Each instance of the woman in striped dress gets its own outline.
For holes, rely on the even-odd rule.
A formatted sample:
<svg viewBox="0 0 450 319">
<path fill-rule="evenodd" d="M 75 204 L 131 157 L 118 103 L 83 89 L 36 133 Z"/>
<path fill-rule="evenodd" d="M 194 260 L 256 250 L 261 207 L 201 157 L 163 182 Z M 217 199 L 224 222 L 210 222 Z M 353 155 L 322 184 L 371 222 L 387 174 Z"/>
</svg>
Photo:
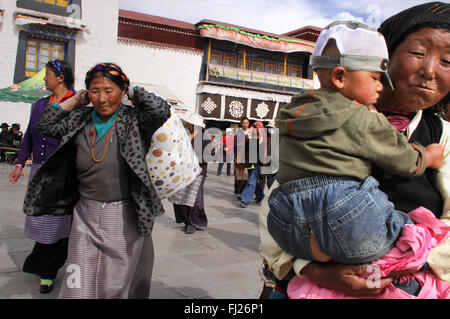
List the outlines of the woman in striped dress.
<svg viewBox="0 0 450 319">
<path fill-rule="evenodd" d="M 130 82 L 120 67 L 111 63 L 101 63 L 90 69 L 86 76 L 86 90 L 80 90 L 71 98 L 59 104 L 53 104 L 45 110 L 38 124 L 38 129 L 42 132 L 61 139 L 61 146 L 43 165 L 31 181 L 26 194 L 24 205 L 24 214 L 36 216 L 49 209 L 54 215 L 73 214 L 72 228 L 70 233 L 66 274 L 58 298 L 127 298 L 140 256 L 150 256 L 151 252 L 142 250 L 151 247 L 151 234 L 156 216 L 165 212 L 148 173 L 146 158 L 153 133 L 170 117 L 170 105 L 163 99 L 138 87 L 129 88 Z M 126 106 L 120 102 L 128 90 L 135 107 Z M 147 272 L 151 268 L 153 260 L 147 260 Z M 91 101 L 94 107 L 84 107 Z"/>
<path fill-rule="evenodd" d="M 24 136 L 15 169 L 11 172 L 9 178 L 11 183 L 15 184 L 20 177 L 24 166 L 28 158 L 33 154 L 33 160 L 29 179 L 31 180 L 35 173 L 60 144 L 60 140 L 49 137 L 40 133 L 37 129 L 37 124 L 44 109 L 49 103 L 61 102 L 74 95 L 73 86 L 74 79 L 72 69 L 67 62 L 57 60 L 49 62 L 46 66 L 46 75 L 44 79 L 47 90 L 52 92 L 51 96 L 39 100 L 33 105 L 27 130 Z M 59 216 L 44 215 L 40 216 L 27 216 L 25 220 L 25 233 L 28 237 L 36 242 L 31 254 L 26 258 L 22 271 L 38 275 L 41 279 L 40 293 L 50 293 L 53 288 L 53 280 L 56 276 L 59 269 L 64 265 L 67 255 L 67 248 L 72 216 L 68 215 Z"/>
</svg>

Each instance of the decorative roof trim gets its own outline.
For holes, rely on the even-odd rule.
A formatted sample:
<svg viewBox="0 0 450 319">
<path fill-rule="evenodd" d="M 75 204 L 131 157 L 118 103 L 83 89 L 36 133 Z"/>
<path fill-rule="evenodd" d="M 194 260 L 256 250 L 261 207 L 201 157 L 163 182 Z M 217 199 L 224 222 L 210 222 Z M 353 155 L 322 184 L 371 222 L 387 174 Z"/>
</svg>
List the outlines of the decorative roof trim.
<svg viewBox="0 0 450 319">
<path fill-rule="evenodd" d="M 166 18 L 160 16 L 156 16 L 143 13 L 119 9 L 119 19 L 122 18 L 140 22 L 156 24 L 178 28 L 180 29 L 196 31 L 195 25 L 193 24 L 178 20 Z"/>
<path fill-rule="evenodd" d="M 230 96 L 234 97 L 255 99 L 269 101 L 273 101 L 285 103 L 289 103 L 291 100 L 293 94 L 285 94 L 273 93 L 265 91 L 261 91 L 232 87 L 213 85 L 208 84 L 200 82 L 197 87 L 196 94 L 205 93 Z"/>
<path fill-rule="evenodd" d="M 124 45 L 144 47 L 157 49 L 162 50 L 167 50 L 176 52 L 180 52 L 186 54 L 199 55 L 203 55 L 203 50 L 193 48 L 189 48 L 167 44 L 163 44 L 155 42 L 150 41 L 140 40 L 123 37 L 118 37 L 118 43 Z"/>
<path fill-rule="evenodd" d="M 130 18 L 124 17 L 119 17 L 119 23 L 121 23 L 125 25 L 129 25 L 162 31 L 175 33 L 179 34 L 192 36 L 197 37 L 199 37 L 197 30 L 191 30 L 185 29 L 175 26 L 167 26 L 157 23 L 135 20 Z"/>
<path fill-rule="evenodd" d="M 297 52 L 308 52 L 313 53 L 315 45 L 315 43 L 297 39 L 290 39 L 281 37 L 277 38 L 266 35 L 259 34 L 246 31 L 233 26 L 229 26 L 218 24 L 202 24 L 196 27 L 200 32 L 200 37 L 206 37 L 230 41 L 265 50 L 282 52 L 286 53 Z"/>
</svg>

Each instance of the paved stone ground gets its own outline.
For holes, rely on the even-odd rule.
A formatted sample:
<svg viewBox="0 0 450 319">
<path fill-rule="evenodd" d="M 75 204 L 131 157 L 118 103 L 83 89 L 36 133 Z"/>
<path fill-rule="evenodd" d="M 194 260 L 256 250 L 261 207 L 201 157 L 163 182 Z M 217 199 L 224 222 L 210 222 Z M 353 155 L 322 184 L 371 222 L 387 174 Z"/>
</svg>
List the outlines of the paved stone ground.
<svg viewBox="0 0 450 319">
<path fill-rule="evenodd" d="M 233 192 L 234 176 L 216 176 L 216 164 L 210 164 L 205 187 L 205 207 L 208 220 L 208 229 L 187 236 L 181 229 L 182 225 L 175 222 L 172 205 L 166 200 L 162 201 L 167 213 L 157 218 L 153 234 L 155 257 L 150 298 L 159 299 L 225 299 L 238 298 L 253 299 L 258 298 L 262 287 L 262 281 L 259 275 L 260 257 L 259 253 L 258 206 L 254 204 L 245 209 L 238 206 L 239 202 Z M 51 299 L 56 298 L 62 278 L 64 267 L 59 273 L 55 281 L 56 289 L 50 294 L 42 296 L 39 292 L 39 278 L 21 271 L 22 264 L 35 243 L 23 234 L 24 218 L 22 211 L 23 200 L 28 180 L 28 176 L 22 176 L 16 186 L 8 182 L 8 175 L 14 167 L 6 164 L 0 164 L 0 298 L 5 299 L 27 298 L 38 299 Z M 30 168 L 25 168 L 23 173 L 28 174 Z"/>
</svg>

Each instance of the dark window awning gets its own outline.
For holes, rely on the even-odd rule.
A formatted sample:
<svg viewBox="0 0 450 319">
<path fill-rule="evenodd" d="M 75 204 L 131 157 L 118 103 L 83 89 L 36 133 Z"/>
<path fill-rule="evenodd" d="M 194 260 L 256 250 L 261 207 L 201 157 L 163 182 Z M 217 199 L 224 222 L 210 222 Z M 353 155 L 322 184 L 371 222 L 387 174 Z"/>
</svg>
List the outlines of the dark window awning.
<svg viewBox="0 0 450 319">
<path fill-rule="evenodd" d="M 35 24 L 48 25 L 46 24 L 61 26 L 72 29 L 84 31 L 88 31 L 87 26 L 81 23 L 81 20 L 68 17 L 63 17 L 50 14 L 42 13 L 38 15 L 34 14 L 31 14 L 23 12 L 16 12 L 14 15 L 14 23 L 19 26 L 31 24 Z"/>
</svg>

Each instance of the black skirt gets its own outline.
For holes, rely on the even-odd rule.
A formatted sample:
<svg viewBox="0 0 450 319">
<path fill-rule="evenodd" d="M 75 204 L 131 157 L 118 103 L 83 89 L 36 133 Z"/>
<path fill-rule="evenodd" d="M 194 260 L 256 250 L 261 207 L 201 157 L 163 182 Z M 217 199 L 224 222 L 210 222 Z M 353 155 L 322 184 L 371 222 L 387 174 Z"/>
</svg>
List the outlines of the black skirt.
<svg viewBox="0 0 450 319">
<path fill-rule="evenodd" d="M 58 271 L 64 264 L 67 258 L 68 244 L 68 238 L 64 238 L 52 244 L 44 244 L 36 242 L 34 247 L 30 255 L 26 259 L 23 266 L 23 270 L 24 272 L 38 275 L 41 279 L 55 279 Z"/>
</svg>

